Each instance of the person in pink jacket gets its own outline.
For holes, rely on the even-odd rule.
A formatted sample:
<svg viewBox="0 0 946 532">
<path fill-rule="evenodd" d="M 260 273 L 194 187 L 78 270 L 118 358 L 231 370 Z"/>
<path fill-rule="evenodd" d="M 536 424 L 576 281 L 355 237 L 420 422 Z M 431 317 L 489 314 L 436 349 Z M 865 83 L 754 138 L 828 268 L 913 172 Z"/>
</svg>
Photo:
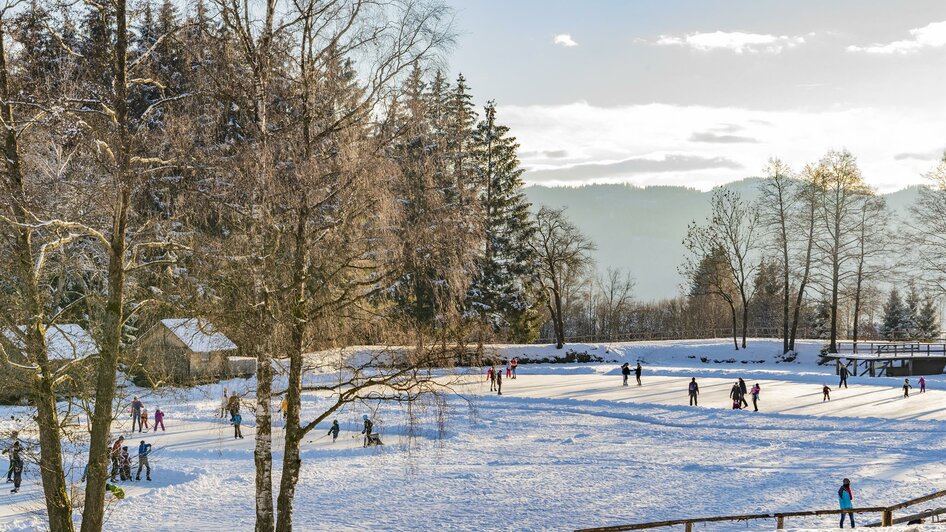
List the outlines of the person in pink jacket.
<svg viewBox="0 0 946 532">
<path fill-rule="evenodd" d="M 154 415 L 154 431 L 157 432 L 159 424 L 162 431 L 165 431 L 165 427 L 163 422 L 164 416 L 164 412 L 160 408 L 156 408 Z"/>
<path fill-rule="evenodd" d="M 926 389 L 926 383 L 925 379 L 922 375 L 919 379 L 920 393 L 925 393 Z"/>
</svg>

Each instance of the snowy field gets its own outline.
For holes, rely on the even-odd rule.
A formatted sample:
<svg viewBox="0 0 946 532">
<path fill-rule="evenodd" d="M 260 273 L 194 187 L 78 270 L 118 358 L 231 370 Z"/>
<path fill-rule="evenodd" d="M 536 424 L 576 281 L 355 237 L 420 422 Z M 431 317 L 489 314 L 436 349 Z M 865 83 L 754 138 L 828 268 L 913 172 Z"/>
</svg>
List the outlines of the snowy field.
<svg viewBox="0 0 946 532">
<path fill-rule="evenodd" d="M 356 405 L 338 415 L 343 431 L 335 445 L 323 436 L 329 424 L 313 433 L 305 445 L 295 519 L 297 530 L 558 530 L 700 516 L 836 508 L 836 490 L 843 476 L 852 478 L 856 505 L 883 506 L 946 488 L 946 378 L 928 378 L 928 393 L 903 399 L 899 379 L 851 378 L 849 390 L 833 390 L 830 403 L 822 403 L 821 385 L 837 385 L 832 369 L 815 364 L 819 342 L 805 342 L 796 363 L 775 363 L 778 342 L 754 340 L 747 351 L 732 352 L 731 342 L 712 341 L 658 342 L 570 347 L 611 359 L 644 362 L 644 386 L 622 387 L 617 363 L 520 365 L 518 379 L 504 381 L 503 396 L 493 395 L 479 374 L 450 401 L 448 422 L 441 432 L 432 410 L 424 412 L 412 439 L 405 413 L 393 405 L 381 405 L 375 414 L 385 447 L 362 449 L 359 433 L 361 415 L 374 407 Z M 150 411 L 157 405 L 166 412 L 167 432 L 146 437 L 155 446 L 153 482 L 126 482 L 127 498 L 109 505 L 106 529 L 115 531 L 186 530 L 252 530 L 253 513 L 252 419 L 246 413 L 245 440 L 233 441 L 231 427 L 216 416 L 223 384 L 239 391 L 253 387 L 253 381 L 236 380 L 193 389 L 141 394 Z M 21 494 L 0 493 L 0 530 L 42 530 L 41 490 L 35 465 L 29 466 Z M 762 387 L 761 413 L 731 410 L 727 392 L 739 376 Z M 789 529 L 831 530 L 835 517 L 789 520 Z M 555 349 L 532 346 L 503 346 L 503 355 L 547 356 Z M 749 524 L 725 523 L 705 530 L 772 530 L 775 523 L 762 521 Z M 687 406 L 686 382 L 698 378 L 702 391 L 699 409 Z M 303 410 L 313 414 L 325 399 L 309 395 Z M 76 479 L 84 464 L 80 455 L 72 463 Z M 0 419 L 23 411 L 3 406 Z M 126 434 L 131 450 L 142 438 Z M 932 527 L 899 527 L 898 530 L 943 530 Z M 877 521 L 879 516 L 862 515 L 863 524 Z M 115 426 L 116 435 L 129 426 Z"/>
</svg>

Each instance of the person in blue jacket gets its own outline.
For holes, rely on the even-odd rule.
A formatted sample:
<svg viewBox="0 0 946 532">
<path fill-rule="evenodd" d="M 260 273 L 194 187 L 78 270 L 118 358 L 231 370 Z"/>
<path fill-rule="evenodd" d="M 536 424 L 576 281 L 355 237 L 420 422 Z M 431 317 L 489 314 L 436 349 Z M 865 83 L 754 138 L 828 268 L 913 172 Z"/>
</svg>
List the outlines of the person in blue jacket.
<svg viewBox="0 0 946 532">
<path fill-rule="evenodd" d="M 853 510 L 853 497 L 850 484 L 852 483 L 846 477 L 838 491 L 840 510 Z M 840 528 L 843 528 L 845 517 L 847 515 L 850 517 L 851 528 L 855 528 L 854 513 L 849 511 L 847 514 L 841 513 L 840 524 Z"/>
<path fill-rule="evenodd" d="M 337 419 L 333 421 L 332 425 L 327 435 L 332 435 L 332 440 L 333 444 L 336 441 L 340 431 L 340 427 Z"/>
</svg>

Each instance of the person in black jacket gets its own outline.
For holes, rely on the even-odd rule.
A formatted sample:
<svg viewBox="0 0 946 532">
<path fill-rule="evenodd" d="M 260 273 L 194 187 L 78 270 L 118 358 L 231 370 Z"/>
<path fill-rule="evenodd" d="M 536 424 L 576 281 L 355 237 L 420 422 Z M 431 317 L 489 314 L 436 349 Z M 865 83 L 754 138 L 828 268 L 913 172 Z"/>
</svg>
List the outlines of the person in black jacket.
<svg viewBox="0 0 946 532">
<path fill-rule="evenodd" d="M 696 380 L 694 376 L 688 386 L 689 402 L 690 406 L 698 406 L 699 387 Z"/>
<path fill-rule="evenodd" d="M 21 453 L 22 453 L 22 448 L 18 439 L 9 449 L 3 450 L 3 453 L 9 454 L 10 466 L 14 487 L 11 491 L 11 493 L 17 493 L 20 487 L 24 465 Z"/>
<path fill-rule="evenodd" d="M 642 367 L 640 362 L 638 362 L 635 369 L 635 373 L 637 384 L 638 386 L 642 385 L 641 377 L 642 373 Z"/>
<path fill-rule="evenodd" d="M 371 438 L 371 434 L 373 427 L 373 422 L 369 419 L 368 415 L 363 415 L 364 427 L 362 433 L 365 435 L 364 440 L 363 447 L 367 447 L 369 443 Z"/>
<path fill-rule="evenodd" d="M 337 420 L 333 420 L 333 424 L 328 432 L 328 434 L 332 435 L 332 440 L 333 444 L 336 441 L 340 431 L 339 424 Z"/>
<path fill-rule="evenodd" d="M 843 384 L 843 388 L 848 388 L 847 379 L 849 374 L 849 370 L 845 365 L 841 365 L 839 372 L 840 379 L 838 387 L 839 390 Z"/>
<path fill-rule="evenodd" d="M 733 409 L 741 409 L 742 405 L 742 395 L 740 387 L 737 381 L 732 387 L 729 395 L 733 402 Z"/>
<path fill-rule="evenodd" d="M 630 371 L 629 364 L 625 362 L 621 367 L 621 371 L 623 376 L 623 386 L 628 386 L 628 378 L 630 374 Z"/>
<path fill-rule="evenodd" d="M 740 396 L 741 406 L 747 408 L 749 405 L 746 399 L 746 397 L 748 394 L 747 386 L 743 378 L 739 378 L 738 382 L 740 390 Z"/>
</svg>

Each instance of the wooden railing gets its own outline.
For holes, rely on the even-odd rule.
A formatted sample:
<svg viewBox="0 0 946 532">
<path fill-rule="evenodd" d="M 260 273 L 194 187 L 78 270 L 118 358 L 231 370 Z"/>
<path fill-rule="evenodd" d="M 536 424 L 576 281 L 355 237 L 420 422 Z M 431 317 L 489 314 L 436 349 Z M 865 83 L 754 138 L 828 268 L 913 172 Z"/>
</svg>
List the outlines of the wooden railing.
<svg viewBox="0 0 946 532">
<path fill-rule="evenodd" d="M 618 532 L 638 530 L 645 530 L 683 525 L 686 532 L 692 532 L 694 524 L 720 522 L 734 522 L 775 519 L 778 531 L 784 529 L 786 519 L 790 518 L 845 514 L 850 513 L 862 514 L 869 513 L 877 513 L 881 515 L 880 526 L 892 526 L 896 524 L 935 515 L 946 513 L 946 509 L 930 510 L 894 519 L 893 512 L 946 496 L 946 489 L 928 495 L 890 506 L 882 507 L 871 507 L 848 509 L 815 510 L 758 514 L 754 514 L 681 519 L 625 525 L 582 529 L 577 532 Z"/>
</svg>

